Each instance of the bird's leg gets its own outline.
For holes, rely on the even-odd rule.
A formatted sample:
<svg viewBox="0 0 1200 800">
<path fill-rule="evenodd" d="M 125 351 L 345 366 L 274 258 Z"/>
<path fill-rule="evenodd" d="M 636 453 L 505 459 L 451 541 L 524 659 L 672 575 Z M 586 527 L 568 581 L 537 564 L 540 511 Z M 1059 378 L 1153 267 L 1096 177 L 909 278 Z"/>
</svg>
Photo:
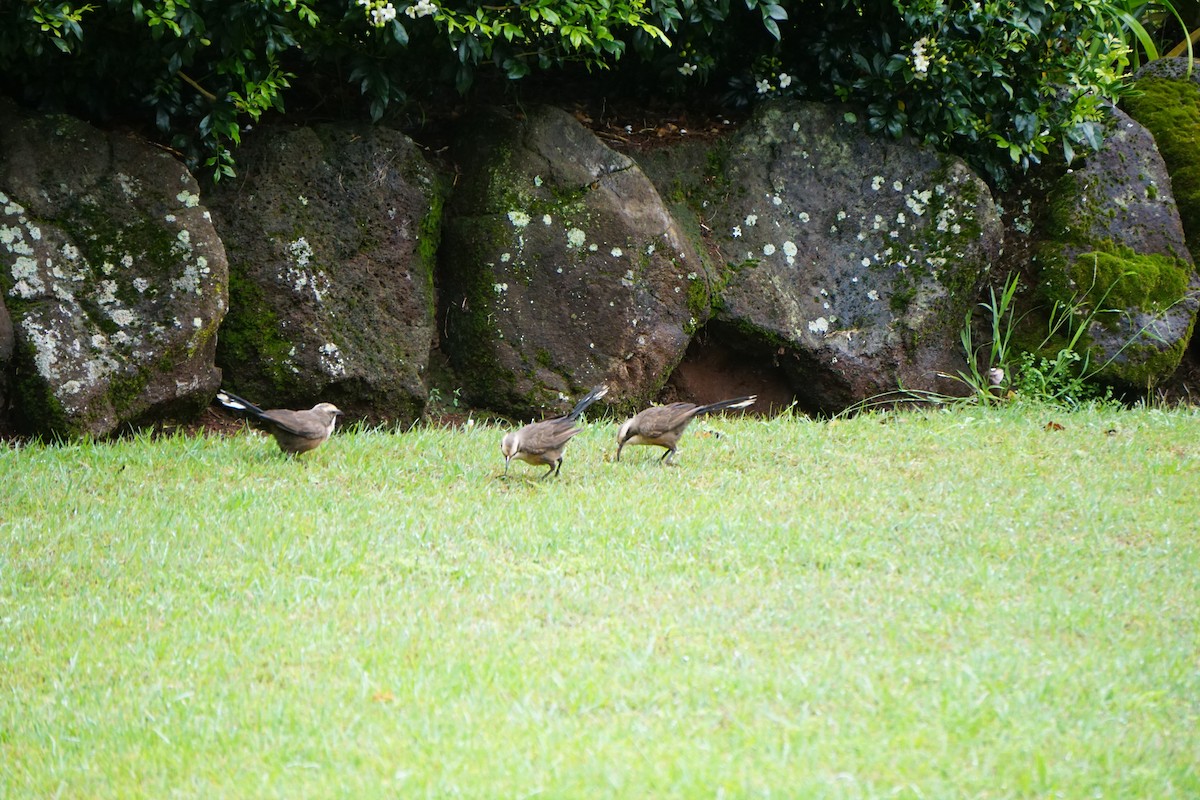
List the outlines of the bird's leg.
<svg viewBox="0 0 1200 800">
<path fill-rule="evenodd" d="M 676 451 L 674 448 L 669 448 L 664 453 L 662 457 L 660 457 L 660 462 L 669 466 L 674 466 L 672 459 Z"/>
<path fill-rule="evenodd" d="M 548 478 L 552 475 L 556 475 L 559 467 L 561 467 L 562 458 L 552 463 L 547 473 L 544 474 L 540 480 L 544 480 Z"/>
</svg>

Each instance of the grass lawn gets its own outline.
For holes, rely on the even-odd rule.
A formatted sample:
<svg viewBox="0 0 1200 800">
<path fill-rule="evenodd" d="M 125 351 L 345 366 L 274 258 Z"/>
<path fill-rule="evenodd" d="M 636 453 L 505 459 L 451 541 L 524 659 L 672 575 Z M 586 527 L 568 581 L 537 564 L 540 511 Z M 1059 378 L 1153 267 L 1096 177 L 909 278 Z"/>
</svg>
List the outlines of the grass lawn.
<svg viewBox="0 0 1200 800">
<path fill-rule="evenodd" d="M 498 427 L 345 432 L 298 464 L 255 435 L 143 438 L 108 443 L 0 448 L 0 798 L 394 798 L 399 797 L 1200 798 L 1200 411 L 963 409 L 823 421 L 718 419 L 692 425 L 674 467 L 660 467 L 657 448 L 631 448 L 614 464 L 616 424 L 595 420 L 568 448 L 560 479 L 537 482 L 542 470 L 515 462 L 504 479 Z"/>
</svg>

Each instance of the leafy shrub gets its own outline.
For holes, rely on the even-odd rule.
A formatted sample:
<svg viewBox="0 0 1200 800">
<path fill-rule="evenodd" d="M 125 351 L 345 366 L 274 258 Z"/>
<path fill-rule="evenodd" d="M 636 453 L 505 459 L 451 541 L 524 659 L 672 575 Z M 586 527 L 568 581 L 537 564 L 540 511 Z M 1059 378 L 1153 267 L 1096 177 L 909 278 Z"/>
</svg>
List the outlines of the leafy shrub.
<svg viewBox="0 0 1200 800">
<path fill-rule="evenodd" d="M 92 5 L 73 5 L 63 0 L 0 2 L 0 89 L 43 107 L 64 108 L 93 118 L 134 119 L 148 111 L 165 138 L 195 166 L 204 162 L 219 176 L 232 173 L 232 151 L 244 126 L 283 106 L 284 95 L 343 116 L 355 113 L 353 97 L 374 120 L 399 103 L 449 90 L 468 92 L 483 70 L 512 82 L 534 73 L 578 67 L 593 72 L 619 65 L 620 88 L 709 96 L 727 86 L 726 100 L 746 102 L 770 95 L 853 100 L 865 106 L 870 127 L 896 137 L 908 133 L 963 155 L 998 183 L 1060 148 L 1069 161 L 1078 149 L 1099 144 L 1101 104 L 1120 95 L 1130 50 L 1126 41 L 1145 29 L 1106 0 L 967 0 L 535 0 L 513 4 L 481 4 L 460 0 L 252 0 L 98 0 Z M 1140 13 L 1161 3 L 1156 0 L 1125 0 Z"/>
</svg>

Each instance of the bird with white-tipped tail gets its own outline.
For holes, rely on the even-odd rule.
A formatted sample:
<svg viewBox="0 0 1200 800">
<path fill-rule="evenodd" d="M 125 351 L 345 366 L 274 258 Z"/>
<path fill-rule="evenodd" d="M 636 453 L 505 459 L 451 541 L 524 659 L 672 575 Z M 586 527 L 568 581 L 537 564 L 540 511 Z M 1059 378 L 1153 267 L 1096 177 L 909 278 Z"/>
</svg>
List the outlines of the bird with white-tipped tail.
<svg viewBox="0 0 1200 800">
<path fill-rule="evenodd" d="M 534 465 L 547 465 L 549 469 L 542 479 L 559 473 L 563 459 L 563 452 L 570 439 L 581 431 L 575 424 L 588 407 L 608 392 L 608 386 L 601 385 L 590 392 L 578 402 L 571 412 L 563 416 L 528 424 L 516 431 L 508 433 L 503 437 L 501 449 L 505 459 L 505 474 L 511 459 L 516 458 Z"/>
<path fill-rule="evenodd" d="M 273 435 L 279 447 L 284 453 L 296 455 L 310 451 L 318 447 L 330 437 L 335 427 L 337 418 L 343 414 L 334 404 L 322 402 L 308 410 L 262 409 L 250 402 L 229 392 L 221 390 L 216 396 L 216 401 L 225 407 L 246 414 L 255 426 Z"/>
<path fill-rule="evenodd" d="M 697 416 L 723 410 L 746 408 L 757 400 L 756 394 L 704 405 L 682 402 L 661 406 L 655 406 L 644 410 L 622 424 L 618 432 L 618 448 L 616 460 L 620 460 L 621 451 L 625 445 L 652 445 L 662 447 L 666 449 L 660 461 L 671 465 L 680 438 L 691 421 Z"/>
</svg>

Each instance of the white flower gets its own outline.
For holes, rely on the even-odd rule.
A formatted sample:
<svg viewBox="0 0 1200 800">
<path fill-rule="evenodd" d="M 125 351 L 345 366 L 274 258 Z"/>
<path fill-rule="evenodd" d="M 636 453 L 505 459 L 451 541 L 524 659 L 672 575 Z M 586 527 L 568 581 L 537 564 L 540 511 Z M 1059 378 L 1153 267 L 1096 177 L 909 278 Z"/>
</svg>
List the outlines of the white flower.
<svg viewBox="0 0 1200 800">
<path fill-rule="evenodd" d="M 781 73 L 779 76 L 779 85 L 781 89 L 787 88 L 791 84 L 793 80 L 791 76 L 785 73 Z"/>
<path fill-rule="evenodd" d="M 437 6 L 432 3 L 428 0 L 419 0 L 419 2 L 405 10 L 405 14 L 414 19 L 434 14 L 438 11 Z"/>
<path fill-rule="evenodd" d="M 912 50 L 912 58 L 913 68 L 918 77 L 923 77 L 927 74 L 930 64 L 929 58 L 925 55 L 925 50 L 930 41 L 927 37 L 923 37 L 914 44 Z"/>
<path fill-rule="evenodd" d="M 764 79 L 756 80 L 756 89 L 759 94 L 765 94 L 771 91 L 772 87 L 768 80 Z"/>
<path fill-rule="evenodd" d="M 383 7 L 372 9 L 371 14 L 373 24 L 378 27 L 394 20 L 397 14 L 396 10 L 390 2 Z"/>
<path fill-rule="evenodd" d="M 687 62 L 686 62 L 677 68 L 679 73 L 685 77 L 693 75 L 697 70 L 697 66 Z"/>
</svg>

